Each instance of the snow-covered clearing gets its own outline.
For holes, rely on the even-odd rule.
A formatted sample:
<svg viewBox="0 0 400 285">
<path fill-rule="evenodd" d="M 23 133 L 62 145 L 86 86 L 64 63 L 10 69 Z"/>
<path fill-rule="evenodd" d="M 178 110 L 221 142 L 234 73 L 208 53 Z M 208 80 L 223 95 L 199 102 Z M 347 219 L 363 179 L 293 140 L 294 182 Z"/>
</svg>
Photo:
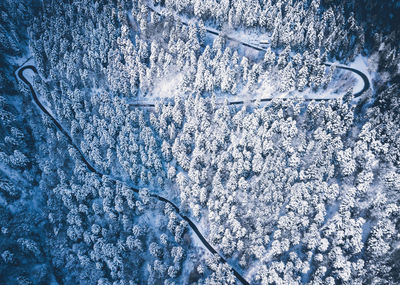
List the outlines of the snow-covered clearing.
<svg viewBox="0 0 400 285">
<path fill-rule="evenodd" d="M 154 82 L 154 86 L 151 97 L 155 99 L 172 98 L 181 95 L 181 93 L 178 87 L 182 85 L 184 78 L 184 74 L 182 73 L 179 73 L 175 74 L 171 74 Z M 147 97 L 138 97 L 138 101 L 148 100 L 147 99 Z"/>
</svg>

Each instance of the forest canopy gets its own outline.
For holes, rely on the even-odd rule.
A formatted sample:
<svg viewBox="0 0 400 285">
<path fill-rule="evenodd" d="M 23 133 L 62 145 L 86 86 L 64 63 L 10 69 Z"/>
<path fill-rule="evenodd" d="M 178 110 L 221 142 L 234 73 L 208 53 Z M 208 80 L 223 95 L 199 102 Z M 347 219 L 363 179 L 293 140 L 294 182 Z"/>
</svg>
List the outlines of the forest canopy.
<svg viewBox="0 0 400 285">
<path fill-rule="evenodd" d="M 6 0 L 0 3 L 0 240 L 0 283 L 5 284 L 393 284 L 400 282 L 399 244 L 400 168 L 399 30 L 396 20 L 400 14 L 398 1 L 268 0 L 209 0 L 21 1 Z"/>
</svg>

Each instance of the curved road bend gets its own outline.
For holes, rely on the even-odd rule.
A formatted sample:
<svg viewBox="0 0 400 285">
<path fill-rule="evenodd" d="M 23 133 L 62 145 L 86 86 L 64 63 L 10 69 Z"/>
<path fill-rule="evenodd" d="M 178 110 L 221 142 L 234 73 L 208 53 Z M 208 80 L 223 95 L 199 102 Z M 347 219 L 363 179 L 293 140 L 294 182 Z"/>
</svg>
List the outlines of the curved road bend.
<svg viewBox="0 0 400 285">
<path fill-rule="evenodd" d="M 340 65 L 339 65 L 335 67 L 338 69 L 340 69 L 347 70 L 357 74 L 357 75 L 361 77 L 364 83 L 364 86 L 362 90 L 354 94 L 354 98 L 361 96 L 362 94 L 368 90 L 371 86 L 370 82 L 368 78 L 364 73 L 359 70 L 353 68 Z M 326 64 L 324 65 L 329 67 L 333 65 L 332 63 L 323 63 Z"/>
<path fill-rule="evenodd" d="M 340 69 L 347 70 L 354 73 L 359 76 L 360 76 L 363 81 L 364 85 L 362 89 L 358 92 L 353 94 L 354 98 L 356 98 L 360 96 L 370 88 L 371 86 L 370 82 L 368 78 L 364 73 L 359 70 L 349 67 L 341 65 L 336 65 L 336 69 Z M 267 98 L 257 99 L 253 99 L 246 101 L 241 100 L 237 101 L 230 101 L 229 100 L 228 105 L 241 105 L 247 103 L 253 103 L 257 102 L 257 100 L 260 102 L 267 102 L 273 100 L 274 98 L 269 97 Z M 134 107 L 146 107 L 151 108 L 155 107 L 155 103 L 131 103 L 133 104 L 129 104 L 129 106 Z M 314 98 L 312 99 L 305 99 L 305 101 L 322 101 L 331 100 L 335 98 Z M 333 65 L 332 63 L 324 63 L 325 66 L 329 67 Z M 225 103 L 221 102 L 217 102 L 217 105 L 222 105 Z M 284 99 L 289 99 L 287 98 L 281 98 Z M 250 47 L 253 48 L 255 47 Z"/>
<path fill-rule="evenodd" d="M 339 69 L 347 70 L 356 74 L 361 77 L 362 81 L 363 80 L 364 84 L 363 89 L 358 92 L 353 94 L 355 99 L 356 98 L 360 96 L 369 89 L 371 85 L 369 80 L 367 76 L 362 72 L 356 69 L 340 65 L 337 65 L 336 68 Z M 228 105 L 240 105 L 246 103 L 246 102 L 253 103 L 257 101 L 257 99 L 250 99 L 252 100 L 244 101 L 232 101 L 228 102 Z M 305 99 L 305 101 L 325 101 L 334 99 L 336 98 L 314 98 L 310 99 Z M 275 98 L 268 97 L 270 98 L 265 98 L 259 99 L 259 102 L 267 102 L 272 100 Z M 332 63 L 324 63 L 324 65 L 329 67 L 333 65 Z M 284 99 L 290 99 L 288 98 L 281 98 Z"/>
<path fill-rule="evenodd" d="M 29 88 L 31 92 L 33 100 L 43 113 L 45 113 L 51 120 L 58 130 L 62 132 L 67 139 L 70 144 L 77 150 L 81 159 L 90 171 L 95 173 L 98 175 L 102 176 L 105 175 L 98 171 L 90 164 L 76 144 L 74 142 L 68 133 L 61 125 L 42 104 L 38 98 L 36 93 L 33 88 L 30 82 L 24 77 L 23 72 L 29 69 L 33 71 L 34 73 L 38 73 L 36 67 L 32 65 L 28 65 L 23 67 L 18 70 L 18 76 Z M 197 227 L 188 217 L 181 213 L 180 209 L 172 202 L 165 198 L 156 194 L 150 194 L 150 197 L 156 198 L 160 201 L 170 204 L 182 219 L 186 221 L 201 241 L 206 248 L 213 254 L 218 254 L 223 262 L 229 265 L 231 268 L 235 277 L 243 284 L 247 285 L 249 284 L 242 275 L 231 266 L 229 264 L 224 257 L 215 250 L 208 242 L 200 232 Z M 127 183 L 108 176 L 112 181 L 117 182 L 122 182 L 127 184 L 132 191 L 139 194 L 139 189 L 132 186 Z"/>
</svg>

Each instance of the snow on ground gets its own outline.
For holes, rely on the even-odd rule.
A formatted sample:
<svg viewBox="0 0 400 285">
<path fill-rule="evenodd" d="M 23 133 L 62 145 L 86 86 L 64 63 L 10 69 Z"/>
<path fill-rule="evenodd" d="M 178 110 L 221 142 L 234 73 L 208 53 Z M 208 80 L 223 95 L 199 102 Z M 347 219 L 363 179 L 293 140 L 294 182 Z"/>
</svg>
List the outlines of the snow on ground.
<svg viewBox="0 0 400 285">
<path fill-rule="evenodd" d="M 23 72 L 24 76 L 32 85 L 33 87 L 33 82 L 35 74 L 32 70 L 28 69 Z M 15 72 L 18 73 L 19 69 Z"/>
<path fill-rule="evenodd" d="M 154 86 L 149 95 L 143 96 L 139 95 L 139 96 L 132 98 L 126 98 L 126 104 L 154 104 L 158 102 L 163 99 L 169 99 L 182 96 L 182 91 L 180 87 L 183 83 L 184 79 L 184 72 L 175 74 L 171 74 L 163 78 L 157 79 L 154 82 Z"/>
<path fill-rule="evenodd" d="M 171 9 L 162 8 L 159 6 L 154 6 L 150 4 L 149 3 L 148 7 L 153 10 L 162 15 L 166 13 L 168 9 L 168 13 L 170 13 L 177 19 L 178 17 L 181 21 L 183 23 L 187 24 L 196 23 L 196 21 L 195 20 L 182 15 L 178 15 L 177 12 Z"/>
<path fill-rule="evenodd" d="M 14 73 L 16 77 L 18 77 L 17 75 L 19 70 L 23 67 L 29 65 L 31 65 L 36 66 L 35 62 L 34 57 L 29 55 L 22 58 L 24 59 L 18 60 L 22 63 L 20 65 L 19 63 L 19 67 Z M 33 87 L 33 79 L 35 74 L 34 72 L 30 70 L 26 70 L 25 72 L 24 70 L 24 75 L 32 85 Z M 44 82 L 49 82 L 52 80 L 43 77 L 39 72 L 38 74 Z"/>
<path fill-rule="evenodd" d="M 207 241 L 209 241 L 208 238 L 208 233 L 209 223 L 208 225 L 203 217 L 200 222 L 199 222 L 194 219 L 193 220 L 194 224 L 195 222 L 198 229 L 202 234 Z M 206 249 L 207 253 L 208 252 L 208 248 L 207 250 L 205 246 L 201 241 L 200 238 L 197 236 L 193 230 L 190 230 L 190 232 L 193 244 L 197 247 Z M 211 244 L 210 242 L 211 246 L 215 247 Z M 216 250 L 218 249 L 216 248 L 215 248 Z"/>
<path fill-rule="evenodd" d="M 9 59 L 12 60 L 9 62 L 14 62 L 15 64 L 19 66 L 19 67 L 14 73 L 16 77 L 18 72 L 23 66 L 30 65 L 35 65 L 34 59 L 30 54 L 20 58 L 13 58 Z"/>
<path fill-rule="evenodd" d="M 17 66 L 25 65 L 26 63 L 32 59 L 32 56 L 30 52 L 27 52 L 29 53 L 22 55 L 24 56 L 19 57 L 15 57 L 7 56 L 7 61 L 11 64 L 13 64 Z"/>
<path fill-rule="evenodd" d="M 262 47 L 262 45 L 267 45 L 270 41 L 270 35 L 257 33 L 253 31 L 248 31 L 232 29 L 228 29 L 226 33 L 229 34 L 230 37 L 246 43 L 248 43 L 257 46 Z"/>
<path fill-rule="evenodd" d="M 337 69 L 334 80 L 328 85 L 327 89 L 320 88 L 319 90 L 315 91 L 310 88 L 308 88 L 301 92 L 296 90 L 294 90 L 287 92 L 280 92 L 273 80 L 266 78 L 263 79 L 261 84 L 254 90 L 250 91 L 246 88 L 244 88 L 235 96 L 224 96 L 231 102 L 240 101 L 249 102 L 253 100 L 280 98 L 303 99 L 307 100 L 316 99 L 337 99 L 342 97 L 348 89 L 352 87 L 358 82 L 358 78 L 362 81 L 360 77 L 349 71 Z M 218 98 L 218 102 L 222 103 L 224 99 Z M 359 90 L 355 90 L 356 93 L 361 90 L 364 85 L 363 84 Z"/>
<path fill-rule="evenodd" d="M 173 97 L 181 95 L 177 87 L 182 85 L 184 77 L 184 73 L 180 73 L 176 74 L 170 75 L 155 82 L 154 88 L 152 91 L 154 99 L 155 98 L 173 98 Z M 146 98 L 137 98 L 140 100 Z"/>
<path fill-rule="evenodd" d="M 349 64 L 349 67 L 356 69 L 364 73 L 368 78 L 368 80 L 372 83 L 372 80 L 374 76 L 374 72 L 376 71 L 371 70 L 371 67 L 370 67 L 368 58 L 364 56 L 360 55 L 358 55 L 353 62 Z M 363 88 L 363 84 L 361 81 L 361 89 Z M 373 85 L 371 84 L 371 88 L 373 89 Z M 355 91 L 357 91 L 356 88 L 355 86 Z M 357 87 L 359 86 L 358 84 Z"/>
</svg>

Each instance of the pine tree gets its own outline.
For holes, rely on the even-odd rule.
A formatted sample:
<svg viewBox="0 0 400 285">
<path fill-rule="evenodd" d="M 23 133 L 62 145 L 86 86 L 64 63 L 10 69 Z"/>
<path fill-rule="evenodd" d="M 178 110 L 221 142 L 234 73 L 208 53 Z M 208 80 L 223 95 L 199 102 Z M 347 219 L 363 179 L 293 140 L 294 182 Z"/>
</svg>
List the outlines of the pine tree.
<svg viewBox="0 0 400 285">
<path fill-rule="evenodd" d="M 295 71 L 293 67 L 292 62 L 289 62 L 287 65 L 280 73 L 281 80 L 279 88 L 280 92 L 286 92 L 292 90 L 295 85 L 295 75 L 296 77 Z"/>
<path fill-rule="evenodd" d="M 299 71 L 297 79 L 297 88 L 299 91 L 303 91 L 308 85 L 309 75 L 308 69 L 306 65 L 304 65 Z"/>
<path fill-rule="evenodd" d="M 276 57 L 275 52 L 271 50 L 271 47 L 269 47 L 265 53 L 264 57 L 263 66 L 266 71 L 270 72 L 273 67 L 275 67 Z"/>
</svg>

